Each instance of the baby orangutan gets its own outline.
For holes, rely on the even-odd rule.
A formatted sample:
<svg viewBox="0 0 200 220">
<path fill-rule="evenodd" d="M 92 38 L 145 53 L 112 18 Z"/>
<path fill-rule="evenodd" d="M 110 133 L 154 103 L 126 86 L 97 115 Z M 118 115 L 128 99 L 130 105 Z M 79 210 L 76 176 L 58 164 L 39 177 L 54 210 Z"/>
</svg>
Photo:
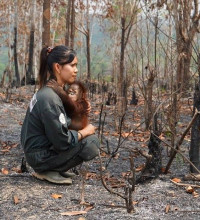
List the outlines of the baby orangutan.
<svg viewBox="0 0 200 220">
<path fill-rule="evenodd" d="M 77 108 L 77 110 L 71 113 L 67 111 L 66 107 L 65 109 L 67 114 L 71 119 L 71 123 L 69 127 L 69 128 L 73 130 L 77 130 L 77 131 L 82 129 L 88 125 L 88 114 L 89 104 L 87 100 L 87 91 L 83 84 L 81 82 L 77 81 L 72 84 L 69 87 L 66 92 L 68 93 L 68 95 L 75 104 L 76 102 Z"/>
<path fill-rule="evenodd" d="M 58 95 L 61 99 L 63 103 L 65 110 L 66 114 L 71 118 L 71 124 L 69 125 L 69 129 L 75 130 L 77 131 L 82 129 L 88 125 L 88 115 L 90 107 L 89 103 L 87 100 L 87 91 L 83 84 L 79 81 L 77 81 L 70 85 L 68 89 L 66 91 L 61 87 L 58 84 L 55 80 L 52 80 L 48 81 L 47 86 L 53 89 Z"/>
</svg>

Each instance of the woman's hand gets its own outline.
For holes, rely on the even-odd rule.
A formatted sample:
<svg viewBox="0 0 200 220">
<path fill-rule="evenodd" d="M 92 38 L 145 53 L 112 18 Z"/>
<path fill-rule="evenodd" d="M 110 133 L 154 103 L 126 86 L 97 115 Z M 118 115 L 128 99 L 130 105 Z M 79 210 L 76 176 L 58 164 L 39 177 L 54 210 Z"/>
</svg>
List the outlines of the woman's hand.
<svg viewBox="0 0 200 220">
<path fill-rule="evenodd" d="M 78 131 L 78 139 L 80 140 L 86 137 L 95 133 L 96 127 L 91 124 L 89 124 L 83 129 Z"/>
<path fill-rule="evenodd" d="M 89 124 L 83 129 L 81 130 L 85 130 L 86 134 L 91 135 L 95 133 L 96 127 L 91 124 Z"/>
</svg>

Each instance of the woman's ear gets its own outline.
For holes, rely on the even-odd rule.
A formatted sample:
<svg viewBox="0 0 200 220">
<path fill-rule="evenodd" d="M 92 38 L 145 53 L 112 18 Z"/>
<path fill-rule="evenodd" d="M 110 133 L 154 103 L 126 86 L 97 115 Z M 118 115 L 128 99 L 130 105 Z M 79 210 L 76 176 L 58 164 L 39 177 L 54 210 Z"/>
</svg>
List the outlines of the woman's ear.
<svg viewBox="0 0 200 220">
<path fill-rule="evenodd" d="M 57 63 L 53 63 L 53 69 L 55 74 L 59 74 L 60 72 L 60 65 Z"/>
</svg>

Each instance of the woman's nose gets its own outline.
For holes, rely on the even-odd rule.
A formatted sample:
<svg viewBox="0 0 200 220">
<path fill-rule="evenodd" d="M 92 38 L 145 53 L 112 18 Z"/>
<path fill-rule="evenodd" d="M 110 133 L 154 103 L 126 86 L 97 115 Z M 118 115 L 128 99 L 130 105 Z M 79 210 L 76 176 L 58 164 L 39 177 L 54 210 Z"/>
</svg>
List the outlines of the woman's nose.
<svg viewBox="0 0 200 220">
<path fill-rule="evenodd" d="M 77 73 L 78 72 L 78 68 L 76 66 L 74 72 Z"/>
</svg>

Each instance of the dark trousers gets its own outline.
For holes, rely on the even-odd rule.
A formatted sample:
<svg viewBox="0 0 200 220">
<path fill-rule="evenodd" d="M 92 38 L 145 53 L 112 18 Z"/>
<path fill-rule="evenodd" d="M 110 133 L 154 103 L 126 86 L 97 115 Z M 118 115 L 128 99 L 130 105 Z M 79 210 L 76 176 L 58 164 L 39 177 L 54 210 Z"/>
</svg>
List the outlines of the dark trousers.
<svg viewBox="0 0 200 220">
<path fill-rule="evenodd" d="M 98 139 L 96 135 L 91 135 L 78 142 L 78 144 L 74 146 L 69 147 L 66 151 L 63 151 L 59 153 L 57 153 L 51 149 L 47 149 L 36 152 L 34 152 L 26 154 L 26 157 L 27 161 L 32 168 L 37 172 L 52 171 L 64 172 L 80 164 L 84 161 L 88 161 L 91 160 L 96 157 L 99 153 L 99 146 L 100 144 Z"/>
<path fill-rule="evenodd" d="M 64 172 L 80 164 L 84 161 L 89 161 L 95 158 L 99 153 L 99 141 L 96 135 L 92 135 L 85 138 L 79 142 L 78 146 L 77 146 L 73 149 L 74 151 L 74 153 L 70 152 L 75 155 L 73 155 L 73 156 L 59 167 L 53 170 L 61 172 Z M 69 156 L 70 155 L 66 151 L 66 156 L 63 152 L 60 156 L 60 159 L 63 159 Z"/>
</svg>

